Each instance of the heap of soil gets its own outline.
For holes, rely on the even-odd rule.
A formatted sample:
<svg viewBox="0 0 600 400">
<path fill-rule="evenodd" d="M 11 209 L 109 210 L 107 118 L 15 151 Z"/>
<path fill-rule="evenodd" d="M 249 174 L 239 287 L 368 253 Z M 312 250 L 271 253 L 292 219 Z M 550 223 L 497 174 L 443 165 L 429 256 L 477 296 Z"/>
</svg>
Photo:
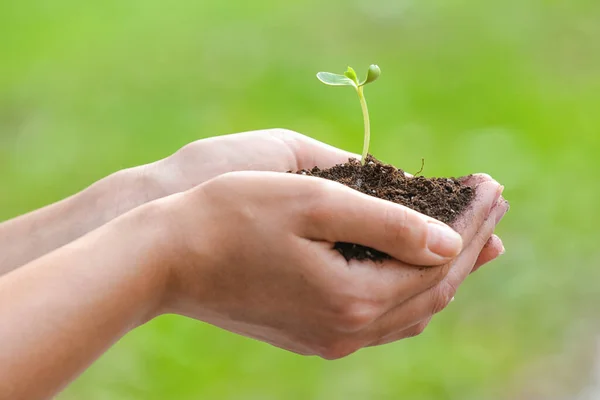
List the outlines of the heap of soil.
<svg viewBox="0 0 600 400">
<path fill-rule="evenodd" d="M 351 159 L 346 163 L 337 165 L 331 168 L 322 170 L 316 167 L 310 170 L 302 170 L 295 173 L 323 178 L 338 182 L 368 195 L 387 200 L 400 204 L 448 224 L 452 224 L 455 220 L 468 206 L 474 195 L 474 189 L 463 184 L 455 178 L 426 178 L 422 176 L 407 178 L 402 170 L 398 169 L 391 165 L 386 165 L 369 155 L 364 166 L 357 159 Z M 348 261 L 352 259 L 380 261 L 390 258 L 387 254 L 371 248 L 351 243 L 338 242 L 333 245 Z"/>
</svg>

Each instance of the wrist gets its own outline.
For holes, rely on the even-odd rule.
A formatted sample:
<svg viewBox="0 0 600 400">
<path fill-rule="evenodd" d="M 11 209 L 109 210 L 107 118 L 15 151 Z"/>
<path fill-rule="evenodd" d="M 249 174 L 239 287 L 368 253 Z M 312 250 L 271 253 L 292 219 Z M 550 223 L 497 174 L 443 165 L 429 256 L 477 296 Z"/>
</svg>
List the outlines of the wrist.
<svg viewBox="0 0 600 400">
<path fill-rule="evenodd" d="M 100 226 L 140 206 L 152 201 L 163 197 L 167 195 L 161 186 L 152 164 L 148 164 L 118 171 L 95 183 L 82 193 L 86 200 L 93 204 L 96 210 L 97 221 L 94 221 L 95 227 Z"/>
<path fill-rule="evenodd" d="M 101 228 L 107 241 L 112 242 L 106 246 L 96 246 L 100 248 L 114 248 L 116 271 L 117 275 L 122 274 L 120 278 L 129 282 L 126 293 L 136 305 L 137 311 L 131 328 L 142 325 L 162 313 L 164 303 L 172 267 L 175 262 L 175 250 L 167 203 L 166 199 L 154 201 L 139 207 L 118 218 Z"/>
<path fill-rule="evenodd" d="M 220 229 L 209 215 L 210 211 L 207 207 L 203 186 L 191 190 L 175 194 L 141 207 L 140 210 L 148 208 L 145 212 L 154 214 L 147 220 L 155 220 L 162 228 L 156 246 L 159 250 L 159 255 L 156 260 L 160 266 L 164 290 L 154 316 L 167 313 L 191 316 L 190 310 L 198 311 L 207 300 L 206 296 L 214 289 L 214 281 L 210 277 L 213 266 L 219 253 L 219 241 L 215 239 L 215 229 Z"/>
<path fill-rule="evenodd" d="M 212 156 L 210 143 L 206 140 L 199 140 L 183 147 L 176 152 L 167 157 L 152 163 L 139 167 L 134 168 L 131 172 L 137 175 L 147 189 L 149 194 L 156 199 L 189 190 L 208 180 L 218 174 L 213 171 L 214 167 L 218 169 L 219 162 L 211 162 Z"/>
</svg>

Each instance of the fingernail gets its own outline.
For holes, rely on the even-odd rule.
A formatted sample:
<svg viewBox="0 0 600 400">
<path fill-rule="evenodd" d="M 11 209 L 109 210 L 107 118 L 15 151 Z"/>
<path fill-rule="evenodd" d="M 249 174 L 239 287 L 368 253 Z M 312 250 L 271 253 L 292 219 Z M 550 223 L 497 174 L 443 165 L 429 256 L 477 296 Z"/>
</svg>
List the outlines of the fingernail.
<svg viewBox="0 0 600 400">
<path fill-rule="evenodd" d="M 455 297 L 452 297 L 450 300 L 450 302 L 453 302 L 455 299 Z"/>
<path fill-rule="evenodd" d="M 502 243 L 502 247 L 500 252 L 499 255 L 500 256 L 504 254 L 505 254 L 506 250 L 503 244 Z"/>
<path fill-rule="evenodd" d="M 444 258 L 452 258 L 458 255 L 462 249 L 462 238 L 456 231 L 444 225 L 434 222 L 429 222 L 428 224 L 427 247 L 430 251 Z"/>
</svg>

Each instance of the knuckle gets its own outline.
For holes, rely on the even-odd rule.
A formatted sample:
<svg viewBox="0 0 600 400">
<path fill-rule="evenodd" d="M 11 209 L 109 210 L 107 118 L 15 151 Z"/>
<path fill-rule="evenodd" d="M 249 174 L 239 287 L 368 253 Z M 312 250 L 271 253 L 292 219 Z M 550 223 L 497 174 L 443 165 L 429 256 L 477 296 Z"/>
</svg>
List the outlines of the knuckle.
<svg viewBox="0 0 600 400">
<path fill-rule="evenodd" d="M 408 223 L 409 215 L 408 211 L 403 207 L 398 208 L 396 207 L 387 207 L 384 216 L 384 232 L 391 242 L 398 243 L 410 235 L 411 231 L 410 223 Z"/>
<path fill-rule="evenodd" d="M 227 177 L 222 175 L 216 177 L 193 189 L 191 192 L 201 194 L 206 197 L 213 200 L 221 197 L 223 189 L 227 183 Z"/>
<path fill-rule="evenodd" d="M 216 177 L 195 188 L 193 190 L 203 194 L 206 197 L 221 203 L 223 206 L 231 202 L 236 197 L 231 195 L 231 188 L 235 188 L 238 194 L 244 193 L 244 185 L 241 184 L 239 176 L 236 172 L 227 172 Z"/>
<path fill-rule="evenodd" d="M 300 136 L 301 135 L 297 132 L 286 128 L 272 128 L 266 130 L 266 133 L 276 137 L 283 138 L 283 139 L 288 138 L 288 139 L 293 138 Z"/>
<path fill-rule="evenodd" d="M 332 190 L 337 187 L 335 182 L 320 178 L 311 178 L 312 180 L 303 193 L 305 198 L 303 202 L 307 205 L 306 210 L 307 216 L 310 220 L 318 222 L 325 221 L 330 218 L 331 211 L 327 205 L 330 203 L 323 200 L 331 197 Z"/>
<path fill-rule="evenodd" d="M 318 207 L 318 205 L 322 203 L 323 198 L 327 197 L 328 192 L 331 190 L 331 186 L 330 181 L 323 179 L 313 178 L 309 188 L 308 195 L 312 201 L 315 209 L 323 210 L 323 207 Z"/>
<path fill-rule="evenodd" d="M 475 244 L 475 246 L 479 248 L 483 248 L 487 243 L 491 236 L 491 232 L 481 232 L 475 236 L 473 240 Z M 484 229 L 484 231 L 486 231 L 489 229 Z"/>
<path fill-rule="evenodd" d="M 414 337 L 418 336 L 423 333 L 426 328 L 428 325 L 428 321 L 424 322 L 422 322 L 409 329 L 406 335 L 406 338 Z"/>
<path fill-rule="evenodd" d="M 428 290 L 435 290 L 436 285 L 438 285 L 446 279 L 449 273 L 451 268 L 451 263 L 446 264 L 437 266 L 419 266 L 418 270 L 422 279 L 419 283 L 423 285 L 423 291 Z"/>
<path fill-rule="evenodd" d="M 377 317 L 377 309 L 376 305 L 367 303 L 362 301 L 356 301 L 347 304 L 338 311 L 337 328 L 342 331 L 347 332 L 354 332 L 362 330 L 371 324 Z"/>
<path fill-rule="evenodd" d="M 456 291 L 449 283 L 443 283 L 433 290 L 432 299 L 430 305 L 430 315 L 436 314 L 440 312 L 445 309 L 451 300 L 454 296 Z"/>
<path fill-rule="evenodd" d="M 197 153 L 197 149 L 200 145 L 201 141 L 195 141 L 186 144 L 177 150 L 173 155 L 174 156 L 186 158 L 188 157 L 192 157 Z"/>
<path fill-rule="evenodd" d="M 238 179 L 239 173 L 237 172 L 226 172 L 219 175 L 209 180 L 201 185 L 201 187 L 209 187 L 212 189 L 222 188 L 226 187 Z"/>
<path fill-rule="evenodd" d="M 442 282 L 447 276 L 450 270 L 451 265 L 452 264 L 448 263 L 438 267 L 432 267 L 436 270 L 433 271 L 433 277 L 432 279 L 435 284 Z"/>
<path fill-rule="evenodd" d="M 355 352 L 361 348 L 361 345 L 354 340 L 348 339 L 336 339 L 325 345 L 320 348 L 318 352 L 318 356 L 326 360 L 335 360 L 343 358 Z"/>
</svg>

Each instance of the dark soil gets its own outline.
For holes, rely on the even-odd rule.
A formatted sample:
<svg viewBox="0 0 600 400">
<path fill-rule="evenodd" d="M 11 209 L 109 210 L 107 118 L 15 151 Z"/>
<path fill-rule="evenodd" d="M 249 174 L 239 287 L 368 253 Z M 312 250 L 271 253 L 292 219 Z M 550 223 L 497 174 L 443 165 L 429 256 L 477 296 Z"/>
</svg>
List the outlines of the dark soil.
<svg viewBox="0 0 600 400">
<path fill-rule="evenodd" d="M 405 177 L 404 171 L 382 163 L 370 155 L 364 167 L 357 159 L 351 159 L 346 163 L 322 170 L 316 167 L 311 170 L 303 170 L 295 173 L 319 177 L 335 181 L 366 194 L 406 206 L 448 224 L 452 224 L 456 219 L 467 207 L 474 196 L 474 189 L 463 184 L 455 178 L 426 178 L 421 176 L 409 178 Z M 391 257 L 386 254 L 374 249 L 350 243 L 337 242 L 334 246 L 348 261 L 352 259 L 380 261 Z"/>
</svg>

